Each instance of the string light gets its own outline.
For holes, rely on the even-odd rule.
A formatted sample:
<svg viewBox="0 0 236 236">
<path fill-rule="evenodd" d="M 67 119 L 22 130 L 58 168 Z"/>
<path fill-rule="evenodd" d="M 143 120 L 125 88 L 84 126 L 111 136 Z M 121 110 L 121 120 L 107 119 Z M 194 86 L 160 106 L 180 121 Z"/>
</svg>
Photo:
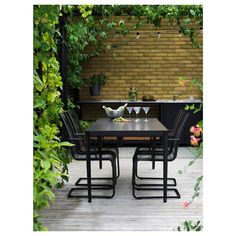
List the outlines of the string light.
<svg viewBox="0 0 236 236">
<path fill-rule="evenodd" d="M 140 35 L 138 31 L 136 34 L 136 39 L 139 39 L 140 37 Z"/>
<path fill-rule="evenodd" d="M 183 31 L 179 30 L 179 37 L 182 37 L 182 32 Z"/>
<path fill-rule="evenodd" d="M 203 27 L 200 27 L 200 33 L 203 33 Z"/>
<path fill-rule="evenodd" d="M 161 33 L 159 31 L 157 34 L 157 38 L 161 38 Z"/>
</svg>

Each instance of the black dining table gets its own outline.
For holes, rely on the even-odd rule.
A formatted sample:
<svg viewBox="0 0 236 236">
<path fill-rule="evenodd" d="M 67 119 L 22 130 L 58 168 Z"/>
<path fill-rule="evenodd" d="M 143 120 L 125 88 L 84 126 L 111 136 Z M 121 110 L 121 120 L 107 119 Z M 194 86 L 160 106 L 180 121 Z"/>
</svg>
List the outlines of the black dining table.
<svg viewBox="0 0 236 236">
<path fill-rule="evenodd" d="M 124 137 L 162 137 L 163 139 L 164 151 L 163 156 L 164 154 L 163 169 L 163 201 L 167 203 L 167 173 L 168 163 L 167 159 L 168 141 L 168 130 L 158 119 L 154 118 L 148 118 L 147 120 L 143 118 L 136 119 L 134 118 L 129 119 L 129 121 L 125 122 L 113 122 L 113 120 L 109 118 L 99 118 L 94 122 L 90 128 L 86 130 L 85 135 L 86 135 L 87 157 L 86 161 L 87 163 L 87 173 L 88 195 L 88 202 L 92 202 L 91 181 L 91 172 L 90 149 L 90 141 L 91 137 L 103 137 L 107 136 Z"/>
</svg>

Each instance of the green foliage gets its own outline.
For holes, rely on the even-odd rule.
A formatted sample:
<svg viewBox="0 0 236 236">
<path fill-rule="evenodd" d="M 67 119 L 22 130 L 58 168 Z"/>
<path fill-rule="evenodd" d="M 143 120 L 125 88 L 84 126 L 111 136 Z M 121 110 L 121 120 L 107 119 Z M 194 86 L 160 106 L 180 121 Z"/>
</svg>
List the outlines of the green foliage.
<svg viewBox="0 0 236 236">
<path fill-rule="evenodd" d="M 186 105 L 185 108 L 185 110 L 190 111 L 194 112 L 192 113 L 194 114 L 201 111 L 203 109 L 203 105 L 202 103 L 198 106 L 200 107 L 195 107 L 195 104 L 190 105 Z M 198 158 L 202 156 L 203 154 L 203 141 L 202 141 L 198 147 L 197 148 L 196 152 L 194 154 L 196 158 Z M 197 123 L 202 130 L 203 130 L 203 120 L 199 120 L 201 121 L 197 121 L 199 122 Z M 203 140 L 203 134 L 202 132 L 201 137 L 202 135 L 201 139 Z"/>
<path fill-rule="evenodd" d="M 198 77 L 193 77 L 190 81 L 186 79 L 188 78 L 185 77 L 180 77 L 179 80 L 179 84 L 182 86 L 189 86 L 190 88 L 197 87 L 201 92 L 203 95 L 203 82 L 202 78 Z"/>
<path fill-rule="evenodd" d="M 203 226 L 200 221 L 197 221 L 197 223 L 193 223 L 192 221 L 186 221 L 181 225 L 183 226 L 178 226 L 177 230 L 180 231 L 201 231 L 203 228 Z M 190 161 L 185 169 L 185 171 L 184 172 L 181 170 L 178 171 L 179 174 L 183 174 L 185 172 L 187 168 L 193 165 L 197 159 L 203 155 L 203 143 L 202 141 L 198 147 L 197 146 L 197 151 L 193 153 L 195 155 L 195 159 Z M 190 201 L 189 200 L 190 205 L 194 200 L 195 198 L 199 197 L 200 193 L 200 185 L 203 179 L 203 176 L 199 176 L 196 180 L 196 182 L 194 188 L 194 192 Z M 194 114 L 202 110 L 202 102 L 199 107 L 195 107 L 195 104 L 185 106 L 185 110 L 190 111 L 194 112 L 192 113 Z M 203 94 L 203 85 L 202 80 L 197 79 L 199 78 L 194 78 L 191 82 L 190 86 L 192 86 L 197 85 L 200 89 Z M 203 130 L 203 122 L 201 119 L 198 123 L 199 127 Z M 185 78 L 181 78 L 180 82 L 183 84 L 185 84 Z M 201 132 L 201 134 L 203 140 L 203 135 Z M 193 12 L 190 14 L 194 14 Z"/>
<path fill-rule="evenodd" d="M 90 121 L 80 120 L 80 124 L 83 130 L 84 131 L 88 129 L 92 124 L 94 122 Z"/>
<path fill-rule="evenodd" d="M 203 80 L 202 79 L 197 77 L 193 77 L 193 79 L 191 81 L 191 87 L 196 86 L 197 86 L 202 93 L 203 93 Z"/>
<path fill-rule="evenodd" d="M 179 231 L 201 231 L 203 230 L 203 226 L 201 222 L 199 221 L 198 220 L 195 224 L 194 222 L 189 220 L 190 221 L 186 221 L 181 225 L 183 226 L 178 226 L 177 229 Z"/>
<path fill-rule="evenodd" d="M 80 5 L 78 6 L 63 6 L 63 11 L 66 15 L 66 26 L 68 34 L 67 40 L 68 50 L 68 60 L 69 64 L 68 77 L 69 85 L 75 88 L 79 88 L 85 85 L 83 78 L 81 78 L 82 64 L 93 57 L 97 56 L 102 52 L 106 52 L 106 50 L 113 50 L 113 55 L 115 59 L 115 50 L 116 46 L 106 45 L 105 41 L 108 36 L 108 32 L 112 32 L 112 34 L 117 35 L 121 34 L 126 35 L 132 29 L 140 29 L 144 23 L 152 24 L 156 27 L 161 27 L 162 19 L 167 18 L 170 24 L 176 23 L 179 27 L 183 35 L 190 37 L 194 47 L 198 47 L 202 46 L 196 41 L 196 33 L 203 24 L 203 10 L 202 5 L 93 5 Z M 117 23 L 114 19 L 114 16 L 121 16 Z M 127 23 L 135 19 L 134 23 L 129 27 Z"/>
<path fill-rule="evenodd" d="M 67 165 L 69 161 L 66 151 L 63 147 L 71 145 L 69 143 L 61 142 L 59 136 L 59 124 L 60 126 L 59 114 L 62 110 L 62 104 L 59 89 L 63 86 L 59 72 L 59 64 L 56 58 L 57 49 L 56 42 L 57 38 L 56 31 L 56 25 L 58 24 L 59 6 L 52 6 L 46 5 L 42 6 L 34 6 L 34 69 L 33 73 L 34 85 L 34 125 L 33 130 L 34 134 L 33 147 L 34 151 L 33 166 L 33 206 L 34 212 L 33 216 L 34 230 L 37 231 L 47 230 L 39 220 L 40 211 L 56 199 L 52 189 L 61 185 L 64 180 L 68 181 L 68 176 Z"/>
<path fill-rule="evenodd" d="M 203 179 L 203 176 L 201 176 L 197 178 L 194 188 L 194 194 L 193 194 L 191 202 L 193 202 L 195 198 L 199 196 L 200 194 L 200 185 Z"/>
<path fill-rule="evenodd" d="M 107 76 L 105 74 L 101 73 L 99 74 L 95 74 L 90 77 L 89 78 L 85 80 L 87 85 L 90 86 L 98 85 L 103 86 L 107 83 Z"/>
<path fill-rule="evenodd" d="M 66 5 L 62 10 L 67 13 L 66 22 L 66 26 L 68 37 L 67 36 L 68 56 L 68 61 L 69 65 L 68 72 L 68 81 L 70 86 L 74 88 L 79 88 L 85 85 L 84 80 L 82 80 L 80 76 L 82 69 L 81 63 L 89 59 L 98 55 L 101 51 L 101 39 L 106 38 L 106 32 L 100 29 L 96 26 L 94 18 L 91 14 L 92 14 L 92 6 L 74 6 L 69 9 Z M 88 51 L 84 51 L 89 46 L 95 46 L 94 50 Z M 74 15 L 76 11 L 76 16 Z"/>
<path fill-rule="evenodd" d="M 73 98 L 72 98 L 68 96 L 67 104 L 68 108 L 68 110 L 74 109 L 74 108 L 78 107 L 79 109 L 79 106 L 74 104 Z"/>
</svg>

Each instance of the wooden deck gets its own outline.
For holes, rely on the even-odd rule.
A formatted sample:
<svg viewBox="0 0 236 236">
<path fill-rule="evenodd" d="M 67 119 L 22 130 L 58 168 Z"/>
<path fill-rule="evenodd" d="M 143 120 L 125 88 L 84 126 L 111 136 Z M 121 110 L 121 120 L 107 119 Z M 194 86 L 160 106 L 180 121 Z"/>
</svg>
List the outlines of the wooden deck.
<svg viewBox="0 0 236 236">
<path fill-rule="evenodd" d="M 193 158 L 191 153 L 185 148 L 180 148 L 178 157 L 174 162 L 169 164 L 169 177 L 174 177 L 177 179 L 178 189 L 181 195 L 181 199 L 168 199 L 167 203 L 163 203 L 163 199 L 151 199 L 137 200 L 132 197 L 131 188 L 131 165 L 132 167 L 131 157 L 133 152 L 133 148 L 122 148 L 120 153 L 121 175 L 117 182 L 115 198 L 109 199 L 93 199 L 92 203 L 88 203 L 86 199 L 68 199 L 67 194 L 69 190 L 74 184 L 77 177 L 85 175 L 85 163 L 73 161 L 70 165 L 69 170 L 71 177 L 70 182 L 65 184 L 64 188 L 55 190 L 56 198 L 56 203 L 43 211 L 43 217 L 42 221 L 49 231 L 100 231 L 111 230 L 115 231 L 124 230 L 136 230 L 171 231 L 177 228 L 180 224 L 186 220 L 194 220 L 192 221 L 202 220 L 202 192 L 189 208 L 183 208 L 183 202 L 190 200 L 193 194 L 193 187 L 198 176 L 202 175 L 202 159 L 198 159 L 193 165 L 188 168 L 186 172 L 182 175 L 178 174 L 178 170 L 183 169 Z M 102 176 L 110 173 L 110 164 L 104 164 L 104 170 L 98 170 L 98 163 L 93 163 L 92 172 Z M 151 163 L 143 163 L 142 173 L 161 174 L 162 169 L 160 164 L 154 172 L 151 168 Z"/>
</svg>

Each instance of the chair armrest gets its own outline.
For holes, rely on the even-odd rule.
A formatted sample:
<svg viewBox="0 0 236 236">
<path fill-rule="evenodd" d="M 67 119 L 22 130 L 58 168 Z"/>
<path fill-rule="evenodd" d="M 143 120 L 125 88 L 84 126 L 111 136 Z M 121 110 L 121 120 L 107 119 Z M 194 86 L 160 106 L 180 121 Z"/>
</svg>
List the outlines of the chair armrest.
<svg viewBox="0 0 236 236">
<path fill-rule="evenodd" d="M 75 136 L 85 136 L 85 133 L 75 133 Z"/>
<path fill-rule="evenodd" d="M 180 139 L 176 138 L 168 138 L 168 142 L 171 141 L 180 141 Z M 164 148 L 163 143 L 159 146 L 157 145 L 153 148 L 157 147 L 155 148 Z"/>
<path fill-rule="evenodd" d="M 168 141 L 180 141 L 180 139 L 178 138 L 168 138 Z"/>
<path fill-rule="evenodd" d="M 79 138 L 68 138 L 69 140 L 73 140 L 78 141 L 83 140 L 85 139 L 81 138 L 77 137 Z"/>
</svg>

